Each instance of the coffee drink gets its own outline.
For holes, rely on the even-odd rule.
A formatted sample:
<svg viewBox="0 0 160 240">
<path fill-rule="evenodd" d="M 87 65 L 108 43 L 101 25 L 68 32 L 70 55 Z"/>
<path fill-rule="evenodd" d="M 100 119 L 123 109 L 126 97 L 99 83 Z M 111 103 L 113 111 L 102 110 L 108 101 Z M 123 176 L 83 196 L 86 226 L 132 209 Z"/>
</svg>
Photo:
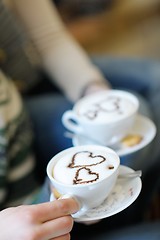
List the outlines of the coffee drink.
<svg viewBox="0 0 160 240">
<path fill-rule="evenodd" d="M 53 171 L 53 177 L 58 181 L 67 184 L 87 184 L 96 182 L 101 180 L 113 173 L 117 167 L 117 160 L 116 156 L 112 153 L 110 152 L 106 153 L 105 151 L 93 150 L 87 150 L 88 149 L 86 146 L 86 150 L 81 151 L 73 151 L 69 152 L 59 159 L 55 165 Z"/>
<path fill-rule="evenodd" d="M 91 140 L 95 141 L 97 145 L 98 141 L 100 145 L 104 145 L 109 146 L 117 142 L 123 138 L 133 126 L 137 112 L 138 112 L 139 104 L 137 97 L 130 93 L 126 91 L 116 90 L 108 90 L 100 92 L 85 97 L 80 100 L 74 105 L 73 109 L 65 112 L 62 117 L 62 121 L 65 127 L 76 134 L 79 134 L 87 137 Z"/>
<path fill-rule="evenodd" d="M 108 93 L 104 92 L 105 93 L 98 94 L 92 97 L 89 96 L 87 100 L 87 98 L 79 103 L 76 108 L 77 114 L 80 117 L 85 119 L 89 121 L 99 122 L 103 122 L 105 121 L 106 123 L 118 121 L 129 116 L 131 114 L 136 110 L 136 105 L 134 101 L 132 99 L 128 98 L 128 93 L 126 94 L 123 93 L 122 95 L 120 91 L 108 91 Z"/>
<path fill-rule="evenodd" d="M 47 174 L 54 189 L 53 193 L 55 198 L 64 197 L 64 198 L 69 196 L 77 199 L 80 204 L 81 208 L 73 217 L 78 217 L 84 214 L 88 209 L 93 208 L 100 205 L 108 196 L 112 190 L 115 185 L 118 175 L 120 163 L 120 160 L 118 156 L 112 149 L 105 147 L 93 145 L 87 145 L 83 146 L 72 147 L 68 149 L 64 150 L 53 157 L 49 162 L 47 166 Z"/>
</svg>

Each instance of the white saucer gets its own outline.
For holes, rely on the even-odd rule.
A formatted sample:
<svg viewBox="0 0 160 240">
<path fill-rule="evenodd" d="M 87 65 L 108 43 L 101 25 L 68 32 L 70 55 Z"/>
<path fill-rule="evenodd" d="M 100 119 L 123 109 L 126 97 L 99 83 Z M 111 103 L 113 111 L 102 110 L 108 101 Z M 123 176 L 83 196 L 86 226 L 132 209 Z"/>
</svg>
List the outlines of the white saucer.
<svg viewBox="0 0 160 240">
<path fill-rule="evenodd" d="M 115 186 L 108 198 L 98 207 L 94 208 L 90 210 L 84 215 L 80 217 L 75 219 L 76 222 L 87 221 L 97 220 L 109 217 L 120 212 L 126 208 L 134 202 L 137 198 L 140 193 L 142 187 L 142 183 L 140 177 L 135 177 L 137 178 L 132 178 L 122 179 L 120 177 L 117 181 Z M 134 172 L 134 170 L 128 167 L 120 165 L 120 174 L 126 174 L 124 173 Z M 50 201 L 54 201 L 54 198 L 53 194 L 51 194 Z"/>
<path fill-rule="evenodd" d="M 136 134 L 142 137 L 142 140 L 138 143 L 133 146 L 129 146 L 131 147 L 125 145 L 120 142 L 115 144 L 115 145 L 110 146 L 120 157 L 137 151 L 141 149 L 147 145 L 152 141 L 155 136 L 156 132 L 156 127 L 152 120 L 146 117 L 141 115 L 137 115 L 135 123 L 132 129 L 127 135 L 134 135 Z M 90 144 L 98 144 L 96 143 L 95 143 L 91 140 L 79 135 L 74 135 L 74 137 L 72 139 L 73 146 L 76 146 Z"/>
</svg>

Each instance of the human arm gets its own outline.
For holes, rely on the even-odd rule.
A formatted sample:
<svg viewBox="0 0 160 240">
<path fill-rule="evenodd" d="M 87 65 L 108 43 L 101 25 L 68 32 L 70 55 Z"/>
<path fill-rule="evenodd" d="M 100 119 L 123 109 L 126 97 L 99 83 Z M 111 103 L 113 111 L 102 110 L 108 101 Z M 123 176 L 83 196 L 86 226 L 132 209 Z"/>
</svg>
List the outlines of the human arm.
<svg viewBox="0 0 160 240">
<path fill-rule="evenodd" d="M 91 92 L 93 88 L 101 89 L 109 87 L 106 80 L 102 74 L 91 62 L 85 51 L 81 47 L 69 33 L 65 27 L 55 7 L 51 1 L 47 0 L 46 1 L 42 0 L 27 0 L 29 1 L 21 0 L 13 0 L 14 7 L 26 29 L 33 41 L 42 58 L 42 64 L 44 69 L 57 84 L 72 101 L 76 100 L 85 92 L 86 88 L 92 89 L 88 91 Z"/>
<path fill-rule="evenodd" d="M 73 220 L 70 214 L 75 213 L 78 209 L 78 205 L 76 201 L 70 198 L 71 199 L 65 199 L 57 200 L 53 202 L 49 202 L 35 205 L 27 205 L 29 206 L 24 205 L 17 207 L 12 208 L 8 208 L 0 212 L 0 227 L 1 239 L 8 240 L 12 239 L 21 240 L 47 240 L 52 239 L 61 240 L 65 240 L 69 239 L 69 233 L 73 226 Z"/>
</svg>

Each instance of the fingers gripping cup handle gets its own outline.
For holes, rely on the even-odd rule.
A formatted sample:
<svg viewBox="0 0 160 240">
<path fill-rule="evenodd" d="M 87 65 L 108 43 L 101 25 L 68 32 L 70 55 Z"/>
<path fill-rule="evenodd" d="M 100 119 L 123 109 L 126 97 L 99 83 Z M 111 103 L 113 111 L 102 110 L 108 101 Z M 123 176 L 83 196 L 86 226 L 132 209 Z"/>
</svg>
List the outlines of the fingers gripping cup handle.
<svg viewBox="0 0 160 240">
<path fill-rule="evenodd" d="M 71 194 L 64 194 L 66 195 L 62 195 L 59 199 L 64 199 L 71 198 L 75 199 L 78 203 L 80 208 L 79 211 L 73 214 L 72 215 L 73 218 L 77 218 L 80 217 L 86 213 L 88 209 L 88 207 L 82 203 L 79 199 L 76 199 L 78 198 Z"/>
<path fill-rule="evenodd" d="M 70 111 L 66 111 L 63 115 L 62 118 L 62 122 L 65 127 L 71 131 L 78 134 L 83 133 L 83 128 L 81 127 L 77 117 L 76 116 L 73 111 L 69 110 Z"/>
</svg>

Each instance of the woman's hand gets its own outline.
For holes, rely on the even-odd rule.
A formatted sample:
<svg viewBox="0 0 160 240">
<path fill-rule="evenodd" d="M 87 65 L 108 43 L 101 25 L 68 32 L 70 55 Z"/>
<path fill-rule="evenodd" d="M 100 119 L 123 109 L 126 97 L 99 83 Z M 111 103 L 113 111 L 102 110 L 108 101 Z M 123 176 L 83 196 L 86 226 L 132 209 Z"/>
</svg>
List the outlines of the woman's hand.
<svg viewBox="0 0 160 240">
<path fill-rule="evenodd" d="M 105 81 L 107 82 L 103 81 L 94 81 L 90 83 L 83 89 L 81 96 L 82 97 L 86 96 L 87 95 L 93 94 L 101 91 L 108 90 L 112 88 L 109 82 Z"/>
<path fill-rule="evenodd" d="M 70 214 L 75 213 L 78 209 L 78 204 L 75 200 L 71 199 L 63 199 L 45 203 L 35 205 L 23 206 L 8 208 L 0 212 L 0 231 L 1 239 L 6 240 L 14 239 L 19 240 L 53 240 L 51 239 L 60 240 L 66 240 L 70 239 L 70 232 L 73 226 L 73 220 Z"/>
</svg>

